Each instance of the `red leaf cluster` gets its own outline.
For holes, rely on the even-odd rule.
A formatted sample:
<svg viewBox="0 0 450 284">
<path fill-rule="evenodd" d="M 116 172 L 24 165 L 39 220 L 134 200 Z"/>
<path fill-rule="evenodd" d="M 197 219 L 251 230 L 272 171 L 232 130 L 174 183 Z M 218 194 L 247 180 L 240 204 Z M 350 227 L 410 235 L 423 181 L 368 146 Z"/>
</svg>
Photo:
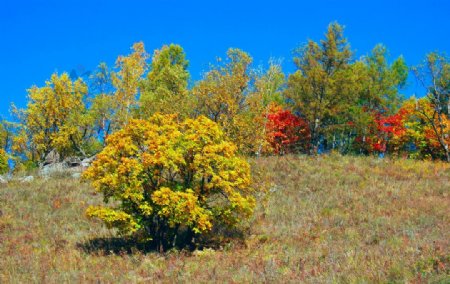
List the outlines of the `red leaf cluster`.
<svg viewBox="0 0 450 284">
<path fill-rule="evenodd" d="M 408 114 L 407 110 L 401 108 L 397 113 L 392 115 L 386 116 L 379 112 L 373 112 L 374 122 L 374 127 L 369 128 L 369 132 L 364 139 L 360 137 L 356 138 L 356 142 L 366 144 L 366 149 L 370 152 L 378 152 L 383 153 L 387 151 L 388 144 L 395 144 L 394 140 L 398 140 L 405 136 L 407 130 L 404 124 L 405 119 Z M 394 147 L 396 145 L 391 145 Z"/>
<path fill-rule="evenodd" d="M 284 110 L 279 107 L 275 107 L 270 114 L 267 115 L 266 134 L 266 138 L 275 153 L 280 154 L 290 153 L 298 144 L 308 141 L 310 134 L 309 128 L 305 120 L 293 114 L 288 110 Z"/>
</svg>

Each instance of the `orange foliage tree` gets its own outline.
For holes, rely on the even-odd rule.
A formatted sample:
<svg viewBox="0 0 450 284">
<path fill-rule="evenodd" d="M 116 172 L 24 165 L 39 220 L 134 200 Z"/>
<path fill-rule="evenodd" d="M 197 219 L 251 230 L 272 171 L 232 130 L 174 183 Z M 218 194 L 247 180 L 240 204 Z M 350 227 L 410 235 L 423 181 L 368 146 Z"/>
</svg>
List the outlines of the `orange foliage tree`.
<svg viewBox="0 0 450 284">
<path fill-rule="evenodd" d="M 411 99 L 405 102 L 402 108 L 407 114 L 405 121 L 405 126 L 407 130 L 407 135 L 410 141 L 415 145 L 417 152 L 412 156 L 423 158 L 437 158 L 447 160 L 448 158 L 448 154 L 447 150 L 450 143 L 450 119 L 445 115 L 439 115 L 436 111 L 436 106 L 427 98 L 420 99 Z"/>
<path fill-rule="evenodd" d="M 406 137 L 406 129 L 404 123 L 407 114 L 407 110 L 401 109 L 395 114 L 386 116 L 378 112 L 373 113 L 373 123 L 372 127 L 369 127 L 369 134 L 363 138 L 365 138 L 366 150 L 370 153 L 374 152 L 383 153 L 389 151 L 397 154 L 403 144 L 404 145 Z M 361 137 L 357 140 L 360 141 Z"/>
<path fill-rule="evenodd" d="M 427 55 L 425 61 L 419 66 L 413 67 L 413 71 L 417 80 L 422 84 L 426 91 L 426 99 L 419 100 L 417 103 L 416 112 L 426 126 L 427 134 L 437 151 L 433 153 L 434 157 L 438 156 L 450 163 L 449 125 L 450 113 L 450 61 L 447 56 L 434 52 Z"/>
</svg>

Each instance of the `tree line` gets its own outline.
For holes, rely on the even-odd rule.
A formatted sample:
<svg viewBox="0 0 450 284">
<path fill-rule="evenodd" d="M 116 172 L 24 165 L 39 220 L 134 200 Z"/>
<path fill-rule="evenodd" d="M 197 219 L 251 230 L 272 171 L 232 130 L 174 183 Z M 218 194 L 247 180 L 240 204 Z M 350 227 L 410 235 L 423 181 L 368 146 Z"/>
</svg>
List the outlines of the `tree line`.
<svg viewBox="0 0 450 284">
<path fill-rule="evenodd" d="M 409 67 L 402 56 L 390 61 L 386 46 L 378 45 L 366 56 L 356 58 L 340 24 L 331 22 L 320 42 L 311 40 L 294 51 L 295 72 L 288 74 L 283 73 L 280 62 L 271 59 L 266 69 L 254 67 L 250 54 L 237 48 L 230 48 L 223 60 L 219 60 L 191 87 L 189 83 L 188 61 L 182 47 L 175 44 L 165 45 L 149 56 L 142 42 L 133 44 L 130 54 L 118 57 L 112 69 L 102 62 L 93 74 L 84 78 L 71 78 L 68 73 L 53 74 L 43 87 L 32 86 L 28 91 L 28 103 L 23 110 L 12 105 L 12 111 L 16 119 L 12 122 L 3 120 L 0 126 L 0 171 L 8 172 L 8 160 L 12 160 L 16 171 L 40 166 L 50 152 L 57 151 L 61 157 L 88 157 L 99 153 L 105 146 L 110 135 L 127 126 L 132 119 L 148 119 L 155 114 L 176 114 L 179 121 L 204 116 L 219 124 L 226 138 L 236 145 L 239 153 L 246 155 L 264 155 L 294 153 L 316 154 L 331 151 L 338 151 L 344 154 L 375 154 L 450 161 L 450 122 L 449 118 L 450 100 L 450 66 L 448 56 L 438 52 L 428 53 L 421 65 Z M 411 72 L 426 92 L 426 96 L 419 98 L 402 96 L 401 92 Z"/>
</svg>

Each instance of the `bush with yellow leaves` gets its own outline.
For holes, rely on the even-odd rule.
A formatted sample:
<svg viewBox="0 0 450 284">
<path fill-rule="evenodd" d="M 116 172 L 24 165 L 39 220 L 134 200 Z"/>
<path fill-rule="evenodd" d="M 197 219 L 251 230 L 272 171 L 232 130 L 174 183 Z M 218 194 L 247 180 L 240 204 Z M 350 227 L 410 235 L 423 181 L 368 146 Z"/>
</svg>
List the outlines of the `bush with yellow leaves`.
<svg viewBox="0 0 450 284">
<path fill-rule="evenodd" d="M 0 149 L 0 174 L 2 174 L 7 173 L 9 169 L 8 162 L 8 158 L 6 152 L 2 149 Z"/>
<path fill-rule="evenodd" d="M 133 120 L 121 130 L 109 137 L 106 146 L 89 169 L 84 173 L 84 177 L 91 181 L 97 191 L 103 193 L 105 202 L 112 205 L 91 207 L 87 211 L 87 216 L 96 217 L 104 221 L 109 228 L 116 227 L 123 235 L 138 235 L 154 241 L 160 249 L 176 244 L 177 236 L 183 235 L 183 240 L 191 240 L 194 236 L 208 233 L 216 226 L 233 228 L 252 214 L 255 206 L 254 190 L 251 186 L 250 166 L 247 161 L 236 155 L 237 147 L 226 140 L 222 131 L 216 123 L 203 116 L 179 122 L 175 115 L 166 115 L 156 114 L 148 120 Z"/>
</svg>

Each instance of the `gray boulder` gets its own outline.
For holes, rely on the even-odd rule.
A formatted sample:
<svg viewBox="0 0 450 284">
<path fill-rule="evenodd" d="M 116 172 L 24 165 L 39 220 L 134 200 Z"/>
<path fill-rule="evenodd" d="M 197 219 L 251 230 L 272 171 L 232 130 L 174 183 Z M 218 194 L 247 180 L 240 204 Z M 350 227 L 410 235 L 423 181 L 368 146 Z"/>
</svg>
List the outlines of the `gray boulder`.
<svg viewBox="0 0 450 284">
<path fill-rule="evenodd" d="M 21 183 L 30 183 L 34 181 L 34 176 L 26 176 L 19 179 L 20 184 Z"/>
<path fill-rule="evenodd" d="M 52 150 L 45 158 L 45 160 L 43 164 L 43 166 L 49 165 L 51 164 L 55 164 L 60 162 L 60 157 L 59 153 L 55 150 Z"/>
<path fill-rule="evenodd" d="M 80 167 L 82 162 L 79 157 L 69 157 L 65 159 L 64 159 L 63 163 L 69 168 Z"/>
<path fill-rule="evenodd" d="M 66 171 L 67 170 L 67 166 L 63 163 L 52 163 L 54 164 L 49 164 L 45 165 L 39 170 L 39 174 L 42 176 L 47 177 L 53 175 L 62 173 Z"/>
<path fill-rule="evenodd" d="M 76 172 L 74 173 L 70 176 L 74 179 L 80 179 L 81 177 L 81 173 L 80 172 Z"/>
<path fill-rule="evenodd" d="M 0 176 L 0 184 L 7 184 L 8 182 L 8 180 L 2 176 Z"/>
<path fill-rule="evenodd" d="M 58 154 L 52 151 L 53 153 L 52 155 L 48 154 L 48 159 L 42 164 L 39 171 L 39 175 L 45 178 L 62 175 L 66 176 L 71 176 L 74 178 L 80 178 L 81 174 L 79 174 L 89 167 L 94 160 L 95 156 L 88 158 L 83 159 L 83 160 L 78 157 L 69 157 L 65 158 L 62 162 L 54 162 L 60 159 Z"/>
<path fill-rule="evenodd" d="M 95 156 L 92 157 L 83 159 L 81 163 L 81 165 L 83 168 L 87 168 L 90 167 L 90 166 L 95 159 L 97 157 Z"/>
</svg>

